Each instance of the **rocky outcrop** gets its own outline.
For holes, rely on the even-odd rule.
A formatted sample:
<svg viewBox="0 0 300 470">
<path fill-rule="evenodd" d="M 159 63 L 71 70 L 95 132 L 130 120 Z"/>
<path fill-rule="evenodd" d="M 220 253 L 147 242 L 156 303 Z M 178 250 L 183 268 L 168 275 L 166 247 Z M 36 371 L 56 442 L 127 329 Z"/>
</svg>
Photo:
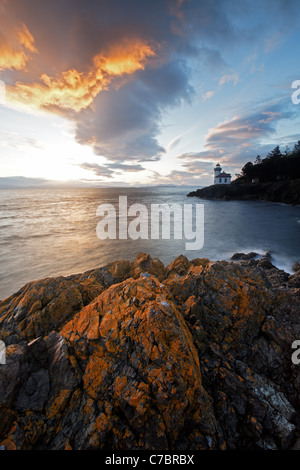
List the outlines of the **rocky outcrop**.
<svg viewBox="0 0 300 470">
<path fill-rule="evenodd" d="M 6 343 L 6 364 L 0 365 L 0 448 L 7 449 L 94 449 L 118 450 L 287 449 L 296 448 L 300 437 L 299 402 L 300 382 L 299 365 L 293 363 L 291 345 L 300 335 L 299 305 L 300 289 L 289 274 L 279 288 L 273 265 L 267 268 L 251 257 L 233 262 L 211 262 L 206 259 L 189 260 L 182 255 L 167 266 L 145 254 L 139 254 L 134 262 L 122 261 L 79 275 L 31 282 L 0 304 L 1 339 Z"/>
<path fill-rule="evenodd" d="M 300 179 L 296 179 L 294 180 L 289 180 L 276 182 L 262 183 L 244 183 L 218 184 L 205 187 L 189 193 L 187 197 L 197 197 L 202 199 L 231 200 L 262 200 L 272 202 L 277 202 L 294 205 L 300 205 Z"/>
</svg>

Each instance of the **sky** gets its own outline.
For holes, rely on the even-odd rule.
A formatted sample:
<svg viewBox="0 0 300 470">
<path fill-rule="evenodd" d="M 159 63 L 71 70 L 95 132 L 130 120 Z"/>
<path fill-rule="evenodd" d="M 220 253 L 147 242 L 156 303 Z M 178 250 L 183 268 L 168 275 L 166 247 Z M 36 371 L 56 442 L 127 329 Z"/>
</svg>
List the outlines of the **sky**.
<svg viewBox="0 0 300 470">
<path fill-rule="evenodd" d="M 234 179 L 248 161 L 254 162 L 257 155 L 264 157 L 277 145 L 291 148 L 300 138 L 300 105 L 292 101 L 292 83 L 300 78 L 299 54 L 300 34 L 300 6 L 298 0 L 74 0 L 0 0 L 0 180 L 3 184 L 40 185 L 56 181 L 66 184 L 93 186 L 176 184 L 198 186 L 213 185 L 213 169 L 217 162 Z"/>
</svg>

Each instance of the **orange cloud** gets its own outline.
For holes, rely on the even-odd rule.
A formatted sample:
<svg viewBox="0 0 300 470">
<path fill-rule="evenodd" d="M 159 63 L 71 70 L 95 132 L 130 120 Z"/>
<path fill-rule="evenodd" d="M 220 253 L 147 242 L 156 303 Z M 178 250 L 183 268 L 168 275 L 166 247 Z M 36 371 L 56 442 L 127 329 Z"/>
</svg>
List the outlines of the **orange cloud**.
<svg viewBox="0 0 300 470">
<path fill-rule="evenodd" d="M 25 68 L 27 62 L 30 58 L 29 52 L 36 53 L 37 51 L 34 45 L 34 39 L 24 23 L 18 31 L 12 35 L 13 39 L 9 38 L 0 33 L 0 71 L 6 69 L 10 69 L 20 70 Z"/>
<path fill-rule="evenodd" d="M 111 75 L 120 75 L 132 73 L 139 69 L 144 69 L 145 60 L 156 55 L 152 48 L 147 44 L 138 39 L 136 41 L 128 40 L 110 48 L 106 57 L 100 54 L 94 58 L 94 65 L 97 70 L 102 70 Z"/>
<path fill-rule="evenodd" d="M 129 40 L 110 48 L 106 54 L 99 54 L 94 57 L 93 64 L 88 73 L 85 74 L 73 68 L 63 72 L 59 78 L 53 78 L 46 74 L 42 74 L 40 78 L 40 83 L 35 83 L 29 84 L 18 82 L 13 86 L 7 87 L 7 98 L 9 101 L 32 105 L 38 108 L 49 109 L 58 108 L 66 110 L 70 109 L 77 112 L 89 106 L 100 92 L 108 87 L 108 85 L 114 77 L 130 74 L 140 69 L 144 69 L 146 60 L 156 55 L 152 48 L 147 44 L 139 40 Z M 27 36 L 27 41 L 31 38 Z"/>
<path fill-rule="evenodd" d="M 33 37 L 27 28 L 25 24 L 23 24 L 22 28 L 18 33 L 19 41 L 21 45 L 31 52 L 37 53 L 37 50 L 34 45 L 34 39 Z"/>
</svg>

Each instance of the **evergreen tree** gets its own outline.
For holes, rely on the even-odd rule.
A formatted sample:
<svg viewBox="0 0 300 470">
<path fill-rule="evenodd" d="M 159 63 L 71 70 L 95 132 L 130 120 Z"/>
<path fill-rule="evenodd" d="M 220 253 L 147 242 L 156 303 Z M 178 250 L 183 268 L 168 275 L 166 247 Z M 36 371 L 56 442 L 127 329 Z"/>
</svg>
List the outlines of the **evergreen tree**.
<svg viewBox="0 0 300 470">
<path fill-rule="evenodd" d="M 278 159 L 282 157 L 282 152 L 281 154 L 280 148 L 281 147 L 277 146 L 267 155 L 267 158 L 272 159 Z"/>
<path fill-rule="evenodd" d="M 274 149 L 269 152 L 265 158 L 261 158 L 258 154 L 253 165 L 253 163 L 249 161 L 243 167 L 240 175 L 237 175 L 237 182 L 251 182 L 253 178 L 257 178 L 260 183 L 267 182 L 274 182 L 280 180 L 300 178 L 300 139 L 294 146 L 291 151 L 287 146 L 284 152 L 281 152 L 280 147 L 277 145 Z"/>
<path fill-rule="evenodd" d="M 260 164 L 262 160 L 260 155 L 257 155 L 257 156 L 254 163 L 256 164 Z"/>
</svg>

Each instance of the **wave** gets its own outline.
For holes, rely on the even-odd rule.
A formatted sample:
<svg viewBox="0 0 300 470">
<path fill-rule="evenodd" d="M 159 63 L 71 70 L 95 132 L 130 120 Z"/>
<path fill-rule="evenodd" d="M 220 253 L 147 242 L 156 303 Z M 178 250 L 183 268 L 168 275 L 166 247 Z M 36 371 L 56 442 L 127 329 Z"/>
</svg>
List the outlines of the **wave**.
<svg viewBox="0 0 300 470">
<path fill-rule="evenodd" d="M 298 261 L 296 255 L 295 257 L 279 254 L 274 251 L 262 248 L 252 247 L 240 247 L 233 251 L 224 253 L 223 259 L 226 261 L 231 261 L 231 257 L 236 253 L 256 253 L 257 255 L 253 259 L 257 260 L 262 258 L 262 257 L 266 256 L 267 252 L 271 263 L 277 268 L 284 271 L 289 274 L 293 274 L 294 272 L 293 267 L 294 263 Z M 215 256 L 216 260 L 220 259 L 221 257 Z"/>
</svg>

